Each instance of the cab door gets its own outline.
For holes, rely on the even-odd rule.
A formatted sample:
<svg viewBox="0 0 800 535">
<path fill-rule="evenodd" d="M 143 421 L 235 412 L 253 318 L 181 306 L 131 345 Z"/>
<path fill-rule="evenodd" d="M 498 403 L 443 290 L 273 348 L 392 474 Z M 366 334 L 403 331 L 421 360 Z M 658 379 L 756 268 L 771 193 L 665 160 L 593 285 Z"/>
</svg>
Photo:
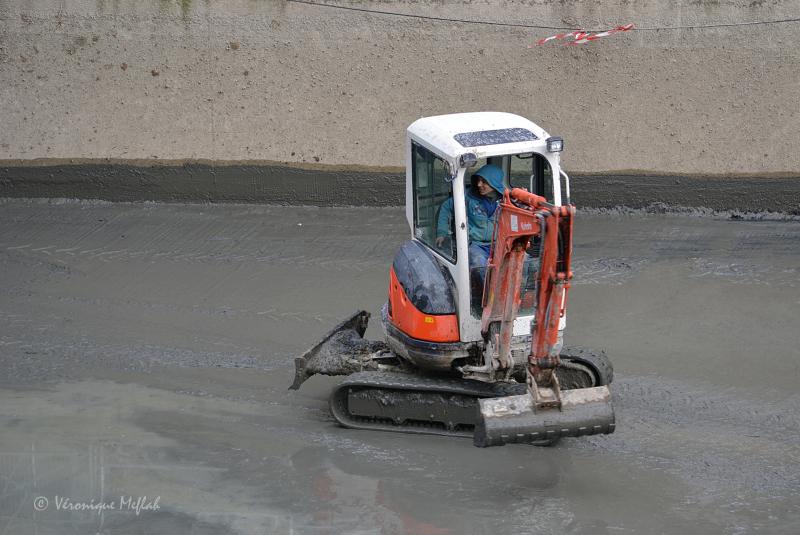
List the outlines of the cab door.
<svg viewBox="0 0 800 535">
<path fill-rule="evenodd" d="M 455 213 L 453 199 L 453 181 L 450 176 L 446 162 L 425 147 L 412 142 L 413 235 L 416 239 L 422 242 L 451 263 L 456 264 Z"/>
</svg>

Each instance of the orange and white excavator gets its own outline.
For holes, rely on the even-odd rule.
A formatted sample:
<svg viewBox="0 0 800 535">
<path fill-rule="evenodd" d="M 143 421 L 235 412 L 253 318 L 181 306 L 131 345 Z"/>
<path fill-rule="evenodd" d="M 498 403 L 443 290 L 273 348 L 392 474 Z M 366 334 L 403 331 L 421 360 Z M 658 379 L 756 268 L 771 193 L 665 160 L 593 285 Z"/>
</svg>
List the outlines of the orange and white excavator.
<svg viewBox="0 0 800 535">
<path fill-rule="evenodd" d="M 562 437 L 612 433 L 616 425 L 609 386 L 613 378 L 612 365 L 603 353 L 563 346 L 568 290 L 573 276 L 571 266 L 574 206 L 569 203 L 569 177 L 559 168 L 563 141 L 526 119 L 509 113 L 484 112 L 447 115 L 418 119 L 407 130 L 406 213 L 412 238 L 401 246 L 390 268 L 388 300 L 381 311 L 385 342 L 363 339 L 370 313 L 360 310 L 332 330 L 296 361 L 295 390 L 313 374 L 346 375 L 331 394 L 330 406 L 333 417 L 344 427 L 473 437 L 474 445 L 482 447 L 516 443 L 550 445 Z M 469 184 L 479 178 L 471 170 L 487 165 L 500 170 L 503 183 L 491 214 L 492 236 L 486 266 L 470 261 L 470 218 L 467 197 L 474 194 Z"/>
</svg>

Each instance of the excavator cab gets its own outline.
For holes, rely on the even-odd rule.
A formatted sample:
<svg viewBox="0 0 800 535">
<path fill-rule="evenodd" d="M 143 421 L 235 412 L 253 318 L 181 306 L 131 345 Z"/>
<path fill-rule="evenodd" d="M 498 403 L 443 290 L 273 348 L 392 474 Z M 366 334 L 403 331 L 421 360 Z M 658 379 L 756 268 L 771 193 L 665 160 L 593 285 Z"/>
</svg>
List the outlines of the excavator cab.
<svg viewBox="0 0 800 535">
<path fill-rule="evenodd" d="M 468 113 L 424 118 L 410 125 L 407 132 L 406 215 L 414 240 L 419 242 L 454 282 L 451 290 L 457 303 L 458 340 L 464 344 L 483 341 L 480 324 L 484 302 L 482 267 L 470 262 L 469 216 L 465 211 L 474 173 L 489 163 L 502 169 L 505 188 L 524 188 L 559 206 L 562 201 L 562 191 L 568 192 L 568 178 L 553 179 L 561 176 L 559 159 L 560 151 L 548 151 L 548 134 L 534 123 L 516 115 L 500 113 Z M 521 348 L 526 344 L 534 309 L 535 278 L 538 249 L 534 238 L 525 261 L 522 300 L 519 316 L 515 324 L 515 345 Z M 453 208 L 449 228 L 442 229 L 441 212 L 444 205 L 452 197 Z M 444 231 L 445 239 L 437 241 Z M 429 323 L 441 320 L 435 316 Z M 568 195 L 563 195 L 565 203 Z"/>
<path fill-rule="evenodd" d="M 412 151 L 416 173 L 412 173 L 412 179 L 417 178 L 414 189 L 416 212 L 415 237 L 428 244 L 447 261 L 454 263 L 456 259 L 456 229 L 453 214 L 453 189 L 445 167 L 432 152 L 414 143 Z M 473 199 L 478 192 L 477 181 L 482 178 L 476 172 L 488 164 L 502 171 L 504 188 L 523 188 L 545 197 L 552 203 L 553 197 L 552 170 L 548 161 L 541 153 L 527 153 L 479 158 L 474 166 L 465 172 L 463 191 L 467 197 L 472 192 Z M 475 319 L 482 316 L 485 265 L 477 265 L 470 256 L 469 249 L 473 245 L 470 233 L 468 235 L 470 312 Z M 523 306 L 520 311 L 522 315 L 531 315 L 533 311 L 533 300 L 535 265 L 539 251 L 533 243 L 525 262 L 523 289 Z M 500 195 L 496 191 L 491 200 L 496 201 Z"/>
<path fill-rule="evenodd" d="M 546 157 L 539 153 L 532 152 L 527 153 L 480 158 L 473 169 L 480 169 L 487 164 L 496 166 L 503 171 L 506 188 L 522 188 L 545 198 L 553 203 L 553 187 L 552 170 Z M 521 302 L 518 314 L 523 317 L 533 315 L 534 311 L 537 268 L 540 250 L 538 236 L 532 240 L 525 257 L 521 289 Z M 484 304 L 484 293 L 485 267 L 470 265 L 470 292 L 471 312 L 474 317 L 481 318 Z M 476 175 L 473 173 L 465 187 L 475 188 Z"/>
<path fill-rule="evenodd" d="M 478 447 L 518 442 L 547 445 L 561 437 L 613 432 L 615 423 L 608 385 L 614 376 L 609 360 L 601 354 L 563 350 L 567 295 L 571 280 L 572 220 L 575 209 L 569 203 L 569 179 L 559 166 L 563 141 L 525 118 L 506 113 L 487 112 L 446 115 L 419 119 L 408 127 L 406 141 L 406 215 L 411 238 L 400 247 L 389 269 L 388 299 L 380 314 L 386 341 L 372 342 L 362 339 L 370 315 L 362 310 L 344 321 L 296 361 L 295 389 L 313 374 L 348 375 L 331 396 L 331 413 L 346 427 L 471 436 Z M 475 194 L 475 175 L 492 184 L 487 193 Z M 477 244 L 484 248 L 483 264 L 472 257 L 471 248 Z"/>
</svg>

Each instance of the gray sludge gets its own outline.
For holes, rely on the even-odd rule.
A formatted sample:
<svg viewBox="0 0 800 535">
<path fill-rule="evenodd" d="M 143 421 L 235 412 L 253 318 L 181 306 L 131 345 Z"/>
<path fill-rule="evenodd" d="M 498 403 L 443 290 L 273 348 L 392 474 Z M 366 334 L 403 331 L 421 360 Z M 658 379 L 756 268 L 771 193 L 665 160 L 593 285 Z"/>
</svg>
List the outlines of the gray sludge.
<svg viewBox="0 0 800 535">
<path fill-rule="evenodd" d="M 301 356 L 295 359 L 295 378 L 293 383 L 289 388 L 296 391 L 308 378 L 316 374 L 329 375 L 344 375 L 370 369 L 375 370 L 379 369 L 379 363 L 371 357 L 387 349 L 383 342 L 367 340 L 363 338 L 370 315 L 367 311 L 358 311 L 334 327 L 316 344 Z"/>
</svg>

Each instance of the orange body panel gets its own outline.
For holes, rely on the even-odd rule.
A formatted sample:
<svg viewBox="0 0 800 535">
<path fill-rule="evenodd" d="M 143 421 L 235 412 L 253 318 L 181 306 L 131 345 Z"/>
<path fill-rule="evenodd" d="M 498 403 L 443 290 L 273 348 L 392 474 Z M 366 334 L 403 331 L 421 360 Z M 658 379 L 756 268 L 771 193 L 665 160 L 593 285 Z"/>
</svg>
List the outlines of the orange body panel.
<svg viewBox="0 0 800 535">
<path fill-rule="evenodd" d="M 426 314 L 417 309 L 407 297 L 403 288 L 397 278 L 393 268 L 390 268 L 389 300 L 390 319 L 395 326 L 409 336 L 415 339 L 432 342 L 459 342 L 459 335 L 457 315 L 436 315 Z"/>
</svg>

